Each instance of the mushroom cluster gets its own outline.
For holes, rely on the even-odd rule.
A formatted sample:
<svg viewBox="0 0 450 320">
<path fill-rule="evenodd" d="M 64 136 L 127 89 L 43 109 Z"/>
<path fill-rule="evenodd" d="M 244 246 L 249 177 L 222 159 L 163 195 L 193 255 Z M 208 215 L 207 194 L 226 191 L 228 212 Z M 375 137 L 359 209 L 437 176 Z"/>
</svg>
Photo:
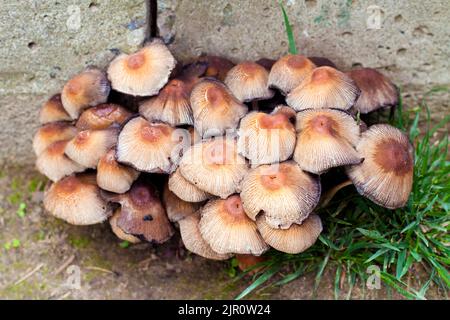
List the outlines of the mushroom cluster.
<svg viewBox="0 0 450 320">
<path fill-rule="evenodd" d="M 190 251 L 208 259 L 224 260 L 236 255 L 246 260 L 247 255 L 260 256 L 271 247 L 280 251 L 293 254 L 302 252 L 314 244 L 322 231 L 322 222 L 316 211 L 322 195 L 321 177 L 327 172 L 342 167 L 358 192 L 379 205 L 392 209 L 406 205 L 412 186 L 414 154 L 413 147 L 404 133 L 386 124 L 365 125 L 358 116 L 398 104 L 397 88 L 378 71 L 366 67 L 342 73 L 329 59 L 288 54 L 277 61 L 265 59 L 235 63 L 222 57 L 204 55 L 185 64 L 178 64 L 162 40 L 154 39 L 133 54 L 122 54 L 113 59 L 106 70 L 90 67 L 69 80 L 59 93 L 50 98 L 42 107 L 39 118 L 41 126 L 34 137 L 33 146 L 37 159 L 37 169 L 52 181 L 44 195 L 44 206 L 49 213 L 72 224 L 85 225 L 100 223 L 109 219 L 112 230 L 118 237 L 131 243 L 141 242 L 164 243 L 179 229 L 184 246 Z"/>
</svg>

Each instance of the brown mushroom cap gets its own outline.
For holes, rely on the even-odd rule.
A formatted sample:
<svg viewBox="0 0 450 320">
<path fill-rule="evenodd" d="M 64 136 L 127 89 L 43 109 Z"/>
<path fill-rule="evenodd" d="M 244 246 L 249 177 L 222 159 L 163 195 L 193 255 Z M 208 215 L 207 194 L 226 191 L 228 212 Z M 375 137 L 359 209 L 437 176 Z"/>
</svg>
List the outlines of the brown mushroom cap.
<svg viewBox="0 0 450 320">
<path fill-rule="evenodd" d="M 263 238 L 269 245 L 277 250 L 287 253 L 296 254 L 304 251 L 314 244 L 322 231 L 322 224 L 318 215 L 312 214 L 300 225 L 294 224 L 288 229 L 274 229 L 269 226 L 263 217 L 258 217 L 256 222 L 258 230 Z"/>
<path fill-rule="evenodd" d="M 294 150 L 296 139 L 296 134 L 294 125 L 290 122 L 289 117 L 281 112 L 274 114 L 268 114 L 260 112 L 251 112 L 244 117 L 241 121 L 238 133 L 238 152 L 249 159 L 252 165 L 266 164 L 283 161 L 289 158 L 292 154 Z"/>
<path fill-rule="evenodd" d="M 197 211 L 200 207 L 200 204 L 196 203 L 187 202 L 181 199 L 174 194 L 169 188 L 167 184 L 164 185 L 163 195 L 162 200 L 168 217 L 171 222 L 178 222 L 183 219 Z"/>
<path fill-rule="evenodd" d="M 269 72 L 263 67 L 255 62 L 245 61 L 247 62 L 242 62 L 233 67 L 228 73 L 224 81 L 235 97 L 242 102 L 248 102 L 254 100 L 263 100 L 273 98 L 274 92 L 268 88 L 268 82 Z"/>
<path fill-rule="evenodd" d="M 126 233 L 116 225 L 119 217 L 121 214 L 121 209 L 119 206 L 114 212 L 112 216 L 109 220 L 110 225 L 113 232 L 119 239 L 126 241 L 130 243 L 135 244 L 141 242 L 140 239 L 132 235 Z"/>
<path fill-rule="evenodd" d="M 407 203 L 412 187 L 413 181 L 414 149 L 407 136 L 401 131 L 389 125 L 383 124 L 370 126 L 368 130 L 362 133 L 361 141 L 356 145 L 357 150 L 364 159 L 362 163 L 358 165 L 350 166 L 347 170 L 347 174 L 355 185 L 359 193 L 376 203 L 387 208 L 392 209 L 403 207 Z"/>
<path fill-rule="evenodd" d="M 50 188 L 45 192 L 44 199 L 44 208 L 54 216 L 75 225 L 89 225 L 103 222 L 111 215 L 112 209 L 108 204 L 100 195 L 100 190 L 95 183 L 95 175 L 87 174 L 79 174 L 66 177 L 52 184 Z"/>
<path fill-rule="evenodd" d="M 290 227 L 294 223 L 300 224 L 304 221 L 317 205 L 320 198 L 321 188 L 320 183 L 318 178 L 304 172 L 300 168 L 294 161 L 288 161 L 279 164 L 265 165 L 259 167 L 251 170 L 243 180 L 241 196 L 244 209 L 248 216 L 254 221 L 260 212 L 265 218 L 267 224 L 272 228 L 280 228 L 285 229 Z"/>
<path fill-rule="evenodd" d="M 45 124 L 53 122 L 64 121 L 68 121 L 72 120 L 68 113 L 65 110 L 62 104 L 61 99 L 61 94 L 55 94 L 48 100 L 44 103 L 40 110 L 39 121 L 41 124 Z"/>
<path fill-rule="evenodd" d="M 302 83 L 290 92 L 286 99 L 287 104 L 298 111 L 310 108 L 316 109 L 319 108 L 335 108 L 345 110 L 351 109 L 359 94 L 359 90 L 353 81 L 348 75 L 330 67 L 324 66 L 315 68 Z"/>
<path fill-rule="evenodd" d="M 122 124 L 132 116 L 131 112 L 119 105 L 110 103 L 102 104 L 95 107 L 90 108 L 84 111 L 79 118 L 75 126 L 80 130 L 85 130 L 89 129 L 98 130 L 105 129 L 109 127 L 114 124 Z"/>
<path fill-rule="evenodd" d="M 230 195 L 239 191 L 241 182 L 247 172 L 248 168 L 246 161 L 242 156 L 238 155 L 236 141 L 230 138 L 218 138 L 201 142 L 190 147 L 180 161 L 180 171 L 184 178 L 202 190 L 225 199 Z"/>
<path fill-rule="evenodd" d="M 221 254 L 227 254 L 232 253 L 260 255 L 266 251 L 268 247 L 261 237 L 257 230 L 255 222 L 249 219 L 243 208 L 241 200 L 238 195 L 234 195 L 224 200 L 211 200 L 201 209 L 200 229 L 201 235 L 213 250 Z"/>
<path fill-rule="evenodd" d="M 361 91 L 361 93 L 354 106 L 354 108 L 364 114 L 374 111 L 380 108 L 397 105 L 399 101 L 399 94 L 397 88 L 393 85 L 389 79 L 375 69 L 367 68 L 363 68 L 349 71 L 348 74 L 354 81 Z"/>
<path fill-rule="evenodd" d="M 147 44 L 141 49 L 131 55 L 121 54 L 114 59 L 109 66 L 108 71 L 108 77 L 111 82 L 112 88 L 120 92 L 136 96 L 151 96 L 157 94 L 162 87 L 167 83 L 170 74 L 176 63 L 174 58 L 161 39 L 155 39 Z"/>
<path fill-rule="evenodd" d="M 236 259 L 238 262 L 238 266 L 241 271 L 245 271 L 251 268 L 253 269 L 248 273 L 250 274 L 254 274 L 260 271 L 265 267 L 263 266 L 257 267 L 256 269 L 251 267 L 253 267 L 267 260 L 267 257 L 263 256 L 256 256 L 248 254 L 236 254 Z"/>
<path fill-rule="evenodd" d="M 190 101 L 193 112 L 195 129 L 204 137 L 209 137 L 217 135 L 223 135 L 227 129 L 236 129 L 241 118 L 247 113 L 248 109 L 245 105 L 238 101 L 223 83 L 213 79 L 205 79 L 197 84 L 193 89 L 190 97 Z"/>
<path fill-rule="evenodd" d="M 272 67 L 276 62 L 276 60 L 268 58 L 261 58 L 259 59 L 254 62 L 264 67 L 266 70 L 270 71 Z"/>
<path fill-rule="evenodd" d="M 198 62 L 206 62 L 208 66 L 205 74 L 206 77 L 213 77 L 221 81 L 225 80 L 226 75 L 231 68 L 233 68 L 235 64 L 230 60 L 223 57 L 210 55 L 206 55 L 198 58 Z"/>
<path fill-rule="evenodd" d="M 97 175 L 96 177 L 98 186 L 105 190 L 116 193 L 123 193 L 127 192 L 130 188 L 132 184 L 139 176 L 139 172 L 132 168 L 121 164 L 116 161 L 115 156 L 115 150 L 111 148 L 99 161 L 97 167 Z"/>
<path fill-rule="evenodd" d="M 280 58 L 273 66 L 270 71 L 268 81 L 269 87 L 275 88 L 281 91 L 285 95 L 301 84 L 302 81 L 306 79 L 316 66 L 313 62 L 304 56 L 296 54 L 296 55 L 289 54 Z"/>
<path fill-rule="evenodd" d="M 211 195 L 197 187 L 184 178 L 179 169 L 178 169 L 170 175 L 168 182 L 168 188 L 179 198 L 185 201 L 190 202 L 201 202 L 206 200 L 212 197 Z"/>
<path fill-rule="evenodd" d="M 338 69 L 335 63 L 329 59 L 325 57 L 315 56 L 311 56 L 307 58 L 311 61 L 318 67 L 326 66 Z"/>
<path fill-rule="evenodd" d="M 101 104 L 106 102 L 110 91 L 110 85 L 104 73 L 98 69 L 90 68 L 86 70 L 70 79 L 65 85 L 61 93 L 61 98 L 64 108 L 72 119 L 77 119 L 83 109 Z"/>
<path fill-rule="evenodd" d="M 33 140 L 33 150 L 37 156 L 43 152 L 49 145 L 55 142 L 65 140 L 72 139 L 77 133 L 77 129 L 69 123 L 63 122 L 54 122 L 41 126 L 35 134 Z"/>
<path fill-rule="evenodd" d="M 333 167 L 351 164 L 356 164 L 362 161 L 361 157 L 353 147 L 359 142 L 360 131 L 359 127 L 352 117 L 345 112 L 333 109 L 312 109 L 302 111 L 297 114 L 297 143 L 294 152 L 294 159 L 303 170 L 318 174 L 322 173 Z"/>
</svg>

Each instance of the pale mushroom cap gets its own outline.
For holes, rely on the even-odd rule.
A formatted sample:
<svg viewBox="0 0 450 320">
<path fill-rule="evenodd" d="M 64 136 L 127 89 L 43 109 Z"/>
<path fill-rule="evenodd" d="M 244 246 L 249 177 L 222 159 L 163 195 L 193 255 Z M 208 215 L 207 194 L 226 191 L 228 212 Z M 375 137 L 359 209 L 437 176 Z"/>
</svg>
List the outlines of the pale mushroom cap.
<svg viewBox="0 0 450 320">
<path fill-rule="evenodd" d="M 184 178 L 179 169 L 178 169 L 170 175 L 168 182 L 168 187 L 176 196 L 185 201 L 190 202 L 201 202 L 206 200 L 212 197 L 211 195 L 197 187 Z"/>
<path fill-rule="evenodd" d="M 116 193 L 123 193 L 127 192 L 130 188 L 133 182 L 138 178 L 139 174 L 140 173 L 133 168 L 124 165 L 117 162 L 115 158 L 115 150 L 111 148 L 99 161 L 97 167 L 97 183 L 99 187 L 105 190 Z"/>
<path fill-rule="evenodd" d="M 61 99 L 61 94 L 55 94 L 48 100 L 44 103 L 40 110 L 39 119 L 39 123 L 44 124 L 60 121 L 68 121 L 72 120 L 68 113 L 65 110 L 62 104 Z"/>
<path fill-rule="evenodd" d="M 413 180 L 414 154 L 414 148 L 405 134 L 398 129 L 386 124 L 372 125 L 368 130 L 362 133 L 361 141 L 356 145 L 357 150 L 364 159 L 362 163 L 358 165 L 350 166 L 347 170 L 347 174 L 355 185 L 359 193 L 363 195 L 379 205 L 392 209 L 403 207 L 407 202 L 412 188 Z"/>
<path fill-rule="evenodd" d="M 40 127 L 34 136 L 33 141 L 33 150 L 37 156 L 43 152 L 49 145 L 55 142 L 65 140 L 72 139 L 77 133 L 77 129 L 69 123 L 63 122 L 56 122 L 52 123 L 49 123 Z"/>
<path fill-rule="evenodd" d="M 88 130 L 86 129 L 98 130 L 105 129 L 114 124 L 122 124 L 132 116 L 131 112 L 119 105 L 110 103 L 105 103 L 88 109 L 83 112 L 76 123 L 76 127 L 80 130 Z"/>
<path fill-rule="evenodd" d="M 174 194 L 169 188 L 167 183 L 164 188 L 163 195 L 163 203 L 168 217 L 171 222 L 178 222 L 183 219 L 197 211 L 200 207 L 200 204 L 197 203 L 187 202 L 181 199 Z"/>
<path fill-rule="evenodd" d="M 132 235 L 126 233 L 121 229 L 117 226 L 117 221 L 121 213 L 121 210 L 119 206 L 114 212 L 112 216 L 109 220 L 110 225 L 113 232 L 119 239 L 126 241 L 132 244 L 141 243 L 140 239 Z"/>
</svg>

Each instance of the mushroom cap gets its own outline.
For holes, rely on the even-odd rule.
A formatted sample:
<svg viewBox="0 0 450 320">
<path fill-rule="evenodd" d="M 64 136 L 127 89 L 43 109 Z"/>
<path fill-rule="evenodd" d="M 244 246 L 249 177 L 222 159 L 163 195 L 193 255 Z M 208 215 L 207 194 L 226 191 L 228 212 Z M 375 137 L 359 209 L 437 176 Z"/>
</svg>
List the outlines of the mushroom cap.
<svg viewBox="0 0 450 320">
<path fill-rule="evenodd" d="M 95 68 L 90 68 L 80 73 L 69 80 L 62 89 L 61 96 L 62 103 L 65 109 L 72 119 L 77 119 L 82 110 L 88 107 L 95 106 L 106 102 L 111 89 L 110 84 L 103 72 Z"/>
<path fill-rule="evenodd" d="M 49 145 L 55 142 L 65 140 L 72 139 L 77 133 L 77 129 L 72 125 L 66 122 L 53 122 L 44 125 L 38 129 L 34 136 L 33 141 L 33 150 L 37 156 L 43 152 Z"/>
<path fill-rule="evenodd" d="M 199 56 L 198 61 L 201 62 L 206 62 L 208 66 L 205 74 L 206 77 L 213 77 L 221 81 L 225 80 L 226 75 L 230 69 L 234 67 L 234 63 L 228 59 L 223 57 L 210 55 Z"/>
<path fill-rule="evenodd" d="M 100 189 L 95 183 L 95 175 L 89 174 L 79 174 L 66 177 L 52 184 L 49 189 L 45 192 L 44 199 L 44 208 L 54 216 L 75 225 L 89 225 L 103 222 L 111 215 L 112 209 L 104 199 L 100 195 Z"/>
<path fill-rule="evenodd" d="M 325 57 L 316 56 L 312 56 L 307 58 L 311 61 L 318 67 L 326 66 L 338 69 L 335 63 L 329 59 Z"/>
<path fill-rule="evenodd" d="M 252 165 L 266 164 L 283 161 L 289 158 L 292 154 L 295 148 L 296 136 L 295 128 L 288 116 L 280 112 L 273 114 L 268 114 L 260 112 L 251 112 L 241 120 L 238 132 L 238 152 L 250 160 Z"/>
<path fill-rule="evenodd" d="M 69 141 L 65 149 L 65 154 L 71 159 L 86 168 L 96 168 L 99 161 L 116 143 L 119 129 L 116 127 L 112 127 L 102 130 L 85 130 L 78 132 L 76 136 Z"/>
<path fill-rule="evenodd" d="M 280 58 L 272 67 L 269 74 L 268 83 L 269 87 L 278 89 L 285 95 L 286 95 L 295 88 L 302 83 L 316 67 L 314 63 L 306 57 L 298 54 L 289 54 Z"/>
<path fill-rule="evenodd" d="M 167 83 L 170 73 L 174 69 L 176 62 L 172 55 L 161 39 L 155 39 L 133 54 L 121 54 L 114 59 L 109 66 L 107 72 L 113 89 L 117 91 L 135 96 L 151 96 L 157 94 L 162 87 Z"/>
<path fill-rule="evenodd" d="M 239 192 L 241 182 L 248 170 L 248 166 L 244 158 L 237 153 L 237 145 L 234 139 L 221 137 L 195 144 L 189 148 L 183 157 L 180 162 L 180 171 L 185 179 L 199 188 L 213 195 L 225 198 L 234 193 Z"/>
<path fill-rule="evenodd" d="M 53 181 L 57 181 L 61 179 L 66 176 L 76 173 L 84 171 L 85 167 L 75 162 L 66 156 L 64 152 L 66 146 L 69 140 L 63 140 L 61 141 L 57 141 L 49 145 L 43 152 L 38 155 L 36 162 L 36 166 L 39 171 Z"/>
<path fill-rule="evenodd" d="M 289 119 L 295 122 L 295 120 L 297 112 L 293 109 L 290 107 L 280 104 L 281 105 L 277 105 L 272 111 L 271 114 L 274 115 L 279 114 L 283 114 Z"/>
<path fill-rule="evenodd" d="M 178 151 L 181 144 L 178 138 L 177 132 L 185 132 L 185 129 L 176 129 L 164 123 L 151 123 L 141 117 L 137 117 L 130 120 L 123 128 L 119 135 L 116 152 L 117 160 L 122 163 L 130 165 L 140 171 L 153 172 L 164 172 L 168 173 L 172 172 L 175 168 L 180 156 Z"/>
<path fill-rule="evenodd" d="M 252 268 L 256 265 L 261 263 L 267 260 L 267 257 L 263 256 L 256 256 L 248 254 L 236 254 L 236 259 L 238 262 L 238 266 L 241 271 L 245 271 L 249 269 L 249 267 L 253 269 L 248 273 L 251 274 L 255 274 L 260 271 L 264 268 L 263 266 L 259 267 L 255 268 L 257 269 Z"/>
<path fill-rule="evenodd" d="M 233 195 L 225 200 L 221 199 L 217 200 L 211 200 L 201 209 L 200 230 L 202 236 L 211 247 L 215 251 L 221 254 L 227 254 L 231 253 L 260 255 L 269 249 L 257 230 L 256 223 L 249 219 L 243 208 L 239 195 Z"/>
<path fill-rule="evenodd" d="M 115 158 L 115 149 L 110 149 L 99 161 L 97 167 L 97 175 L 96 177 L 99 187 L 107 191 L 118 193 L 123 193 L 127 192 L 130 188 L 132 184 L 138 177 L 140 173 L 133 168 L 124 165 L 117 162 Z"/>
<path fill-rule="evenodd" d="M 237 99 L 243 102 L 248 102 L 254 100 L 263 100 L 272 98 L 274 96 L 274 92 L 268 88 L 268 82 L 269 72 L 262 66 L 254 62 L 246 61 L 247 62 L 242 62 L 233 67 L 228 73 L 224 81 L 225 83 Z"/>
<path fill-rule="evenodd" d="M 65 110 L 62 104 L 61 99 L 61 94 L 55 94 L 48 100 L 44 103 L 40 110 L 39 119 L 39 123 L 44 124 L 60 121 L 68 121 L 72 120 L 68 113 Z"/>
<path fill-rule="evenodd" d="M 345 110 L 350 109 L 353 105 L 358 97 L 360 91 L 353 81 L 348 75 L 328 66 L 325 66 L 316 68 L 294 89 L 289 93 L 286 99 L 287 104 L 298 111 L 310 108 L 316 109 L 319 108 L 335 108 Z"/>
<path fill-rule="evenodd" d="M 229 254 L 220 254 L 211 249 L 210 245 L 203 239 L 199 228 L 200 216 L 199 212 L 190 215 L 179 221 L 180 231 L 181 236 L 183 243 L 187 250 L 205 258 L 215 260 L 224 260 L 228 259 L 233 255 Z"/>
<path fill-rule="evenodd" d="M 258 217 L 256 222 L 258 230 L 265 241 L 272 247 L 279 251 L 292 254 L 296 254 L 304 251 L 314 244 L 322 231 L 322 225 L 320 217 L 316 214 L 312 214 L 300 225 L 294 224 L 288 229 L 272 229 L 263 217 Z"/>
<path fill-rule="evenodd" d="M 196 84 L 191 93 L 190 101 L 193 112 L 195 129 L 204 137 L 208 137 L 225 134 L 226 130 L 237 128 L 239 121 L 247 112 L 248 108 L 233 96 L 229 89 L 222 83 L 213 79 L 205 79 Z"/>
<path fill-rule="evenodd" d="M 304 221 L 317 205 L 319 201 L 321 192 L 321 186 L 318 178 L 302 171 L 298 165 L 292 161 L 288 161 L 278 164 L 268 165 L 264 165 L 251 170 L 243 180 L 241 196 L 244 209 L 248 216 L 253 220 L 261 213 L 265 218 L 267 224 L 272 228 L 280 228 L 285 229 L 290 227 L 294 223 L 300 224 Z"/>
<path fill-rule="evenodd" d="M 361 163 L 362 159 L 353 147 L 359 142 L 360 130 L 356 122 L 350 115 L 343 111 L 335 109 L 310 109 L 297 113 L 297 141 L 294 153 L 294 159 L 304 171 L 320 174 L 331 168 L 344 165 Z"/>
<path fill-rule="evenodd" d="M 121 209 L 119 206 L 114 212 L 109 221 L 111 228 L 114 234 L 120 239 L 128 242 L 134 244 L 141 242 L 140 239 L 132 235 L 126 233 L 116 225 L 119 217 L 121 214 Z"/>
<path fill-rule="evenodd" d="M 380 108 L 397 105 L 399 101 L 399 93 L 396 87 L 391 82 L 389 79 L 375 69 L 367 68 L 363 68 L 349 71 L 348 74 L 353 80 L 361 91 L 361 93 L 354 106 L 354 108 L 365 114 L 376 110 Z"/>
<path fill-rule="evenodd" d="M 270 71 L 272 67 L 276 62 L 276 60 L 268 58 L 261 58 L 259 59 L 254 62 L 264 67 L 266 70 Z"/>
<path fill-rule="evenodd" d="M 119 105 L 111 103 L 105 103 L 88 109 L 83 112 L 80 116 L 75 126 L 80 130 L 85 130 L 89 129 L 98 130 L 105 129 L 109 127 L 114 124 L 121 125 L 132 116 L 132 113 L 123 107 Z"/>
<path fill-rule="evenodd" d="M 356 147 L 357 150 L 364 159 L 362 163 L 347 168 L 347 173 L 354 184 L 359 193 L 374 202 L 384 207 L 391 209 L 403 207 L 407 202 L 412 188 L 413 180 L 414 154 L 414 148 L 405 134 L 398 129 L 386 124 L 378 124 L 370 127 L 367 131 L 363 132 L 360 140 Z"/>
<path fill-rule="evenodd" d="M 179 169 L 177 169 L 169 176 L 168 183 L 168 188 L 179 198 L 185 201 L 190 202 L 201 202 L 206 200 L 212 197 L 211 195 L 197 187 L 184 178 Z"/>
<path fill-rule="evenodd" d="M 171 222 L 178 222 L 183 219 L 197 211 L 200 207 L 200 204 L 196 203 L 187 202 L 181 199 L 174 194 L 169 188 L 167 184 L 164 185 L 163 195 L 162 200 L 168 217 Z"/>
</svg>

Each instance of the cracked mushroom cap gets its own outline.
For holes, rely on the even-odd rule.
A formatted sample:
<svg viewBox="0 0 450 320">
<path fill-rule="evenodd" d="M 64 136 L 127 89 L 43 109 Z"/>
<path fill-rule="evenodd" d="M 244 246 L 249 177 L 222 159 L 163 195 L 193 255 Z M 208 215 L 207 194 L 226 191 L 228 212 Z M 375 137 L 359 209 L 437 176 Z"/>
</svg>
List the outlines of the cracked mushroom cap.
<svg viewBox="0 0 450 320">
<path fill-rule="evenodd" d="M 84 171 L 85 167 L 77 163 L 66 156 L 64 152 L 67 144 L 70 140 L 65 140 L 61 141 L 57 141 L 51 144 L 37 157 L 36 164 L 37 169 L 51 180 L 55 182 L 63 178 L 63 177 L 71 175 L 73 173 L 78 173 Z"/>
<path fill-rule="evenodd" d="M 244 209 L 248 216 L 254 221 L 259 214 L 265 217 L 266 223 L 272 228 L 278 228 L 287 229 L 294 223 L 300 224 L 304 221 L 317 205 L 319 201 L 321 192 L 320 182 L 318 178 L 302 171 L 298 165 L 292 161 L 288 161 L 279 164 L 265 165 L 259 167 L 251 170 L 243 180 L 241 196 Z"/>
<path fill-rule="evenodd" d="M 398 129 L 386 124 L 372 125 L 367 131 L 363 132 L 360 140 L 356 147 L 358 152 L 365 160 L 360 164 L 352 166 L 347 168 L 347 173 L 354 184 L 359 193 L 377 204 L 390 209 L 395 209 L 405 206 L 407 202 L 412 188 L 413 180 L 414 154 L 414 148 L 405 134 Z"/>
<path fill-rule="evenodd" d="M 306 57 L 298 54 L 289 54 L 280 58 L 272 67 L 269 74 L 268 83 L 269 87 L 279 89 L 283 95 L 286 95 L 299 85 L 306 79 L 316 66 L 313 62 Z"/>
<path fill-rule="evenodd" d="M 50 145 L 55 142 L 65 140 L 72 139 L 77 133 L 77 129 L 72 125 L 66 122 L 53 122 L 44 125 L 38 129 L 34 136 L 33 141 L 33 149 L 36 155 L 38 156 Z"/>
<path fill-rule="evenodd" d="M 81 112 L 88 107 L 95 106 L 106 102 L 111 89 L 110 84 L 105 75 L 101 70 L 94 68 L 90 68 L 75 76 L 68 81 L 62 89 L 61 96 L 62 103 L 65 109 L 72 119 L 77 119 Z"/>
<path fill-rule="evenodd" d="M 201 202 L 206 200 L 212 197 L 211 195 L 196 186 L 185 179 L 181 173 L 179 168 L 173 172 L 169 177 L 168 182 L 168 188 L 179 198 L 187 202 Z"/>
<path fill-rule="evenodd" d="M 359 127 L 352 117 L 344 111 L 332 109 L 310 109 L 297 113 L 297 141 L 294 153 L 294 159 L 304 171 L 320 174 L 333 167 L 359 163 L 363 160 L 360 156 L 353 147 L 359 142 L 360 131 Z"/>
<path fill-rule="evenodd" d="M 247 62 L 242 62 L 233 67 L 228 73 L 224 81 L 227 86 L 238 100 L 245 102 L 256 100 L 264 100 L 272 98 L 274 96 L 274 92 L 268 88 L 268 84 L 269 72 L 262 66 L 254 62 L 246 61 Z"/>
<path fill-rule="evenodd" d="M 386 77 L 375 69 L 367 68 L 363 68 L 349 71 L 348 74 L 354 81 L 361 91 L 361 93 L 354 106 L 354 108 L 364 114 L 374 111 L 378 109 L 397 105 L 399 101 L 399 94 L 397 89 L 393 83 Z"/>
<path fill-rule="evenodd" d="M 314 244 L 322 231 L 322 225 L 320 217 L 316 214 L 312 214 L 300 225 L 294 224 L 288 229 L 272 229 L 263 217 L 258 217 L 256 222 L 259 232 L 268 245 L 279 251 L 291 254 L 295 254 L 300 253 L 306 250 Z"/>
<path fill-rule="evenodd" d="M 224 200 L 223 199 L 215 200 L 211 200 L 201 209 L 200 230 L 202 236 L 211 247 L 215 251 L 221 254 L 229 254 L 233 253 L 240 254 L 245 254 L 260 255 L 267 251 L 268 247 L 257 230 L 256 223 L 249 218 L 243 208 L 241 198 L 237 195 L 233 195 Z"/>
<path fill-rule="evenodd" d="M 140 243 L 141 241 L 140 239 L 130 234 L 125 233 L 123 230 L 118 227 L 117 223 L 118 219 L 121 214 L 121 209 L 119 206 L 114 212 L 112 216 L 109 220 L 110 225 L 113 232 L 119 239 L 126 241 L 132 244 Z"/>
<path fill-rule="evenodd" d="M 132 54 L 121 54 L 114 59 L 109 66 L 107 72 L 113 89 L 123 93 L 135 96 L 149 96 L 156 95 L 167 82 L 171 71 L 175 68 L 176 61 L 161 39 L 155 39 L 143 47 L 143 48 Z"/>
<path fill-rule="evenodd" d="M 290 92 L 286 99 L 287 104 L 298 111 L 310 108 L 316 109 L 321 108 L 335 108 L 345 110 L 350 109 L 353 105 L 358 97 L 360 91 L 353 81 L 348 75 L 330 67 L 324 66 L 315 68 L 302 83 Z"/>
<path fill-rule="evenodd" d="M 127 121 L 132 115 L 132 113 L 126 109 L 119 105 L 111 103 L 105 103 L 88 109 L 83 112 L 76 123 L 76 127 L 80 130 L 85 130 L 89 129 L 94 130 L 98 130 L 105 129 L 109 127 L 114 124 L 120 125 Z"/>
<path fill-rule="evenodd" d="M 138 177 L 140 173 L 133 168 L 124 165 L 117 162 L 115 158 L 115 149 L 113 148 L 108 151 L 99 161 L 97 167 L 97 175 L 96 177 L 99 187 L 107 191 L 117 193 L 123 193 L 127 192 L 130 188 L 132 184 Z"/>
<path fill-rule="evenodd" d="M 68 113 L 65 110 L 62 104 L 61 99 L 61 94 L 55 94 L 48 100 L 44 103 L 40 110 L 39 121 L 41 124 L 45 124 L 53 122 L 64 121 L 70 121 L 72 120 Z"/>
<path fill-rule="evenodd" d="M 163 202 L 168 217 L 171 222 L 178 222 L 183 219 L 197 211 L 200 207 L 200 204 L 198 203 L 187 202 L 181 199 L 172 192 L 169 188 L 167 184 L 165 184 L 163 192 L 162 202 Z"/>
<path fill-rule="evenodd" d="M 89 174 L 79 174 L 66 177 L 52 184 L 49 189 L 45 192 L 43 204 L 46 210 L 56 217 L 74 225 L 89 225 L 103 222 L 111 215 L 112 209 L 104 199 L 100 196 L 100 189 L 95 182 L 95 175 Z"/>
<path fill-rule="evenodd" d="M 193 89 L 190 98 L 190 102 L 193 110 L 194 124 L 196 130 L 204 137 L 208 137 L 225 134 L 226 130 L 237 128 L 239 121 L 247 112 L 248 108 L 233 96 L 229 89 L 222 83 L 214 79 L 204 79 L 197 84 Z"/>
<path fill-rule="evenodd" d="M 234 193 L 239 192 L 241 182 L 248 170 L 246 159 L 237 153 L 237 149 L 236 140 L 229 138 L 214 138 L 216 139 L 201 142 L 190 147 L 181 160 L 179 168 L 182 175 L 186 180 L 200 189 L 208 193 L 222 198 L 226 198 Z"/>
<path fill-rule="evenodd" d="M 268 114 L 261 112 L 251 112 L 241 120 L 238 132 L 238 152 L 249 159 L 252 165 L 266 164 L 283 161 L 289 158 L 292 154 L 295 148 L 296 136 L 295 128 L 287 115 L 281 112 L 273 114 Z"/>
</svg>

